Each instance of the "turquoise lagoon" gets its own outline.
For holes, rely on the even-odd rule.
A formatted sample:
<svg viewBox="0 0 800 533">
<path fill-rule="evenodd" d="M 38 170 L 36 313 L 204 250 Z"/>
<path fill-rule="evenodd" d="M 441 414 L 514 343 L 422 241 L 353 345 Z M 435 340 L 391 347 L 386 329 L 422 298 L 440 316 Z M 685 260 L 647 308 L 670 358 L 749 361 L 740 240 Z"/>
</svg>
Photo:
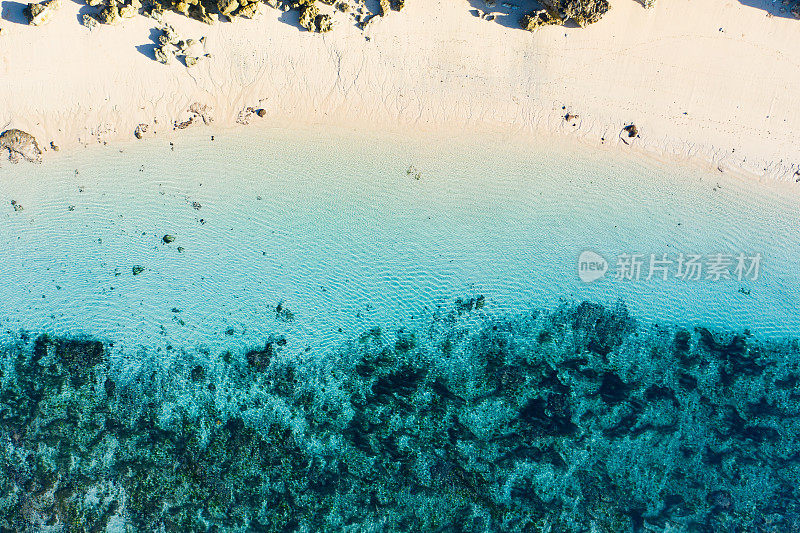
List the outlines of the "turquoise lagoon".
<svg viewBox="0 0 800 533">
<path fill-rule="evenodd" d="M 800 358 L 800 235 L 797 188 L 557 141 L 465 136 L 457 139 L 341 131 L 198 131 L 171 140 L 152 140 L 55 156 L 43 164 L 0 168 L 0 291 L 4 357 L 0 406 L 5 465 L 16 465 L 0 477 L 0 530 L 444 531 L 789 531 L 800 526 L 797 507 Z M 588 283 L 579 277 L 579 256 L 588 249 L 608 261 L 606 276 Z M 680 255 L 703 264 L 698 280 L 679 277 Z M 643 260 L 638 277 L 618 262 L 635 253 Z M 651 258 L 669 261 L 648 280 Z M 748 263 L 759 271 L 736 272 L 738 254 Z M 716 257 L 724 276 L 708 270 Z"/>
</svg>

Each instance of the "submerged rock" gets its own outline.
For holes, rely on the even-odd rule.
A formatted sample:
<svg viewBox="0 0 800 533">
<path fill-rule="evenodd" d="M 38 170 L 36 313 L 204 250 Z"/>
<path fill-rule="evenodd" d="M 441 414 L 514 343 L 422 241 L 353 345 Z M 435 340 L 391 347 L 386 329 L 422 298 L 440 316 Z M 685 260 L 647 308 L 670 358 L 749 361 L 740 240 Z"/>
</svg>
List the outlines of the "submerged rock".
<svg viewBox="0 0 800 533">
<path fill-rule="evenodd" d="M 19 129 L 12 129 L 4 131 L 0 137 L 0 150 L 5 149 L 9 150 L 9 159 L 13 162 L 17 162 L 21 159 L 31 162 L 40 162 L 42 152 L 39 147 L 36 139 L 31 135 Z"/>
<path fill-rule="evenodd" d="M 259 372 L 265 371 L 269 366 L 274 356 L 276 356 L 282 347 L 286 345 L 286 340 L 282 337 L 274 338 L 270 337 L 265 344 L 263 348 L 253 349 L 246 353 L 246 359 L 249 366 Z"/>
<path fill-rule="evenodd" d="M 25 15 L 27 17 L 29 25 L 39 26 L 45 24 L 50 21 L 55 13 L 62 5 L 62 0 L 47 0 L 41 3 L 29 3 L 27 7 L 23 10 Z"/>
</svg>

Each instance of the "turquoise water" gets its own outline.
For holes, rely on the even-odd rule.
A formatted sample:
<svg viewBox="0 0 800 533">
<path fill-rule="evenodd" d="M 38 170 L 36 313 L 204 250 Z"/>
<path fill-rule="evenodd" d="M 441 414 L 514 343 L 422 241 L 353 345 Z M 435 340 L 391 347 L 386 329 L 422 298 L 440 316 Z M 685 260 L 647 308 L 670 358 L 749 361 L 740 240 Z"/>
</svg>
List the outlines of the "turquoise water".
<svg viewBox="0 0 800 533">
<path fill-rule="evenodd" d="M 796 190 L 788 185 L 753 182 L 688 166 L 660 163 L 580 146 L 519 139 L 406 137 L 343 131 L 263 131 L 202 132 L 175 139 L 89 149 L 39 164 L 0 168 L 1 327 L 5 351 L 2 400 L 6 463 L 15 464 L 39 445 L 37 461 L 0 481 L 7 490 L 2 528 L 54 526 L 186 530 L 514 530 L 518 531 L 787 530 L 794 519 L 796 397 L 800 235 Z M 716 253 L 729 257 L 728 280 L 677 278 L 678 255 L 698 255 L 706 269 Z M 579 275 L 579 255 L 590 249 L 610 263 L 605 277 L 587 284 Z M 620 254 L 642 254 L 641 279 L 614 279 Z M 671 260 L 667 279 L 647 278 L 650 255 Z M 736 255 L 760 259 L 759 271 L 737 276 Z"/>
</svg>

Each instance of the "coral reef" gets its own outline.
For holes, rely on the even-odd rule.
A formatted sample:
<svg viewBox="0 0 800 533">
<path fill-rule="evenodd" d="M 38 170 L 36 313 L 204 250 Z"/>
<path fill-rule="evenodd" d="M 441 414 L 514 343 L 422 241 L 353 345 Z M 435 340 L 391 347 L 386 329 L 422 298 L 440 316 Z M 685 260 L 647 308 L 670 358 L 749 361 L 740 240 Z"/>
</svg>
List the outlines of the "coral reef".
<svg viewBox="0 0 800 533">
<path fill-rule="evenodd" d="M 387 333 L 376 327 L 347 342 L 337 354 L 299 356 L 282 337 L 271 337 L 260 347 L 222 355 L 176 353 L 170 365 L 146 353 L 122 355 L 96 340 L 22 336 L 3 351 L 0 388 L 0 530 L 101 530 L 113 525 L 131 530 L 374 531 L 795 531 L 800 525 L 800 346 L 794 341 L 764 343 L 747 334 L 637 324 L 622 306 L 611 309 L 586 302 L 545 312 L 489 319 L 476 298 L 466 298 L 436 316 L 424 330 Z"/>
</svg>

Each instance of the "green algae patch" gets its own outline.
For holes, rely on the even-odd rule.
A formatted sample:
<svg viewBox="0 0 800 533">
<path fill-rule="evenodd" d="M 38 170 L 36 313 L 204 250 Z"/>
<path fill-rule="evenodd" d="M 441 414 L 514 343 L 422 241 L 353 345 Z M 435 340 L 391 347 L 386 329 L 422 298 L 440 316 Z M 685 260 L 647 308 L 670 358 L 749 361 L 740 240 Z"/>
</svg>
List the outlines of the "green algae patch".
<svg viewBox="0 0 800 533">
<path fill-rule="evenodd" d="M 0 529 L 82 531 L 112 529 L 182 531 L 411 531 L 454 530 L 477 531 L 788 531 L 798 527 L 800 399 L 800 349 L 796 341 L 762 343 L 748 333 L 640 325 L 621 307 L 609 308 L 586 302 L 552 311 L 489 319 L 475 300 L 460 299 L 451 309 L 438 314 L 424 330 L 387 333 L 377 326 L 352 339 L 333 355 L 300 357 L 282 337 L 269 337 L 262 346 L 200 359 L 184 355 L 165 365 L 142 353 L 136 367 L 124 366 L 107 345 L 89 338 L 22 337 L 4 348 L 0 379 Z"/>
</svg>

